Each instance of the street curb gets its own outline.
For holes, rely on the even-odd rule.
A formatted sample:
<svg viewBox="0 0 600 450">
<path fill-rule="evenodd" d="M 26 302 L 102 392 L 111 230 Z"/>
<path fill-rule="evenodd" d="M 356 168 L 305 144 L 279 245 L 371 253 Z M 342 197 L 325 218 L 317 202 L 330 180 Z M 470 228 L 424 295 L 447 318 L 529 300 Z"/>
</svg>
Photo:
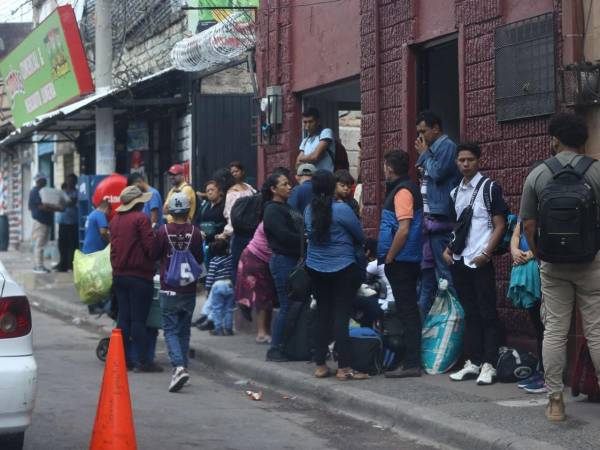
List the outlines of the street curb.
<svg viewBox="0 0 600 450">
<path fill-rule="evenodd" d="M 301 396 L 338 414 L 343 414 L 362 421 L 375 422 L 389 428 L 397 428 L 418 437 L 422 437 L 441 444 L 459 449 L 471 448 L 481 450 L 565 450 L 564 448 L 541 441 L 531 439 L 506 431 L 499 430 L 480 423 L 455 418 L 431 408 L 427 408 L 403 400 L 393 399 L 374 392 L 353 387 L 331 379 L 318 380 L 292 369 L 287 369 L 285 365 L 247 358 L 230 351 L 214 349 L 192 342 L 196 354 L 195 359 L 221 370 L 230 372 L 269 387 Z M 67 318 L 79 318 L 77 325 L 88 325 L 96 328 L 99 334 L 109 335 L 112 327 L 92 322 L 81 313 L 85 312 L 76 305 L 66 302 L 57 296 L 39 291 L 29 291 L 27 295 L 35 308 L 43 311 L 57 314 Z M 360 386 L 359 380 L 352 383 Z"/>
<path fill-rule="evenodd" d="M 59 297 L 48 293 L 43 293 L 36 290 L 29 290 L 26 293 L 31 305 L 36 309 L 45 312 L 53 313 L 68 319 L 75 325 L 83 325 L 91 327 L 100 334 L 111 335 L 112 327 L 90 320 L 86 311 L 79 306 L 66 302 Z"/>
<path fill-rule="evenodd" d="M 283 364 L 270 363 L 243 357 L 233 352 L 196 346 L 196 358 L 219 369 L 232 372 L 261 384 L 303 396 L 328 408 L 363 421 L 376 422 L 391 428 L 396 427 L 417 436 L 421 436 L 436 442 L 461 449 L 467 448 L 497 450 L 564 450 L 564 448 L 470 421 L 457 419 L 431 408 L 422 407 L 406 401 L 393 399 L 371 391 L 362 390 L 351 386 L 341 386 L 339 382 L 332 379 L 326 380 L 318 380 L 296 371 L 285 368 Z M 361 384 L 358 380 L 352 384 Z"/>
</svg>

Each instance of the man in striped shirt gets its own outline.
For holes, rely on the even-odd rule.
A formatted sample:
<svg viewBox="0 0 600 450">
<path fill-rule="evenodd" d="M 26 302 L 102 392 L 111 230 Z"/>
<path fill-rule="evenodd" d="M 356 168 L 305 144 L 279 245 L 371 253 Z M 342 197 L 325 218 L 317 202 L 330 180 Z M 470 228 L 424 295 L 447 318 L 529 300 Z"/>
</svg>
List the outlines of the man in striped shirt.
<svg viewBox="0 0 600 450">
<path fill-rule="evenodd" d="M 209 298 L 206 300 L 211 303 L 214 325 L 214 329 L 210 331 L 211 335 L 218 336 L 228 336 L 233 335 L 233 313 L 235 305 L 233 285 L 231 280 L 232 274 L 232 258 L 228 251 L 228 244 L 226 240 L 217 239 L 210 244 L 210 253 L 212 257 L 210 261 L 208 272 L 206 279 L 206 288 L 209 292 Z"/>
</svg>

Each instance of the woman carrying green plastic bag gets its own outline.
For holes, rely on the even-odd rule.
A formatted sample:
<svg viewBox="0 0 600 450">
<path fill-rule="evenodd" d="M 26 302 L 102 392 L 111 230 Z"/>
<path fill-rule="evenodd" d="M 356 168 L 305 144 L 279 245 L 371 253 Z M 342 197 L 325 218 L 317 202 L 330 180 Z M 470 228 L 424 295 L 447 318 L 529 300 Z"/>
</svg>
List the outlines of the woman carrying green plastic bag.
<svg viewBox="0 0 600 450">
<path fill-rule="evenodd" d="M 110 244 L 103 250 L 89 254 L 85 254 L 78 250 L 75 251 L 73 264 L 74 282 L 75 286 L 78 291 L 80 298 L 84 303 L 89 305 L 98 303 L 105 299 L 109 296 L 112 285 L 112 268 L 110 258 Z"/>
</svg>

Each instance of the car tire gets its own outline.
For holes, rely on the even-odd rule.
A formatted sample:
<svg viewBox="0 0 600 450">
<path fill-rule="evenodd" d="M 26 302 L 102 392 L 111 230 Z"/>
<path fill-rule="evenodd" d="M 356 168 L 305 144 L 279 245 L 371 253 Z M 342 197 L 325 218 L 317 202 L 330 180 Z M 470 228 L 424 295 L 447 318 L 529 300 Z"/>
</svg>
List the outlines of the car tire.
<svg viewBox="0 0 600 450">
<path fill-rule="evenodd" d="M 0 447 L 4 450 L 23 450 L 25 432 L 21 432 L 19 433 L 15 433 L 3 435 L 0 435 Z"/>
</svg>

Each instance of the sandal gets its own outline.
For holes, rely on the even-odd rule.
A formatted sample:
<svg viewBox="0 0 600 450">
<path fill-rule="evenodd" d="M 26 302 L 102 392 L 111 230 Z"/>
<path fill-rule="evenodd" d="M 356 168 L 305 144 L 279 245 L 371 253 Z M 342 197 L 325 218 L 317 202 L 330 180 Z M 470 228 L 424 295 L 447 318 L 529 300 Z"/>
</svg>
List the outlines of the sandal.
<svg viewBox="0 0 600 450">
<path fill-rule="evenodd" d="M 317 366 L 316 371 L 315 369 L 314 376 L 317 378 L 326 378 L 330 376 L 334 373 L 327 365 L 323 365 L 321 366 Z"/>
<path fill-rule="evenodd" d="M 369 378 L 368 374 L 356 371 L 352 369 L 338 369 L 336 374 L 336 378 L 341 381 L 356 380 L 364 380 Z"/>
<path fill-rule="evenodd" d="M 267 336 L 257 336 L 256 339 L 255 338 L 257 344 L 270 344 L 271 342 L 271 337 Z"/>
</svg>

